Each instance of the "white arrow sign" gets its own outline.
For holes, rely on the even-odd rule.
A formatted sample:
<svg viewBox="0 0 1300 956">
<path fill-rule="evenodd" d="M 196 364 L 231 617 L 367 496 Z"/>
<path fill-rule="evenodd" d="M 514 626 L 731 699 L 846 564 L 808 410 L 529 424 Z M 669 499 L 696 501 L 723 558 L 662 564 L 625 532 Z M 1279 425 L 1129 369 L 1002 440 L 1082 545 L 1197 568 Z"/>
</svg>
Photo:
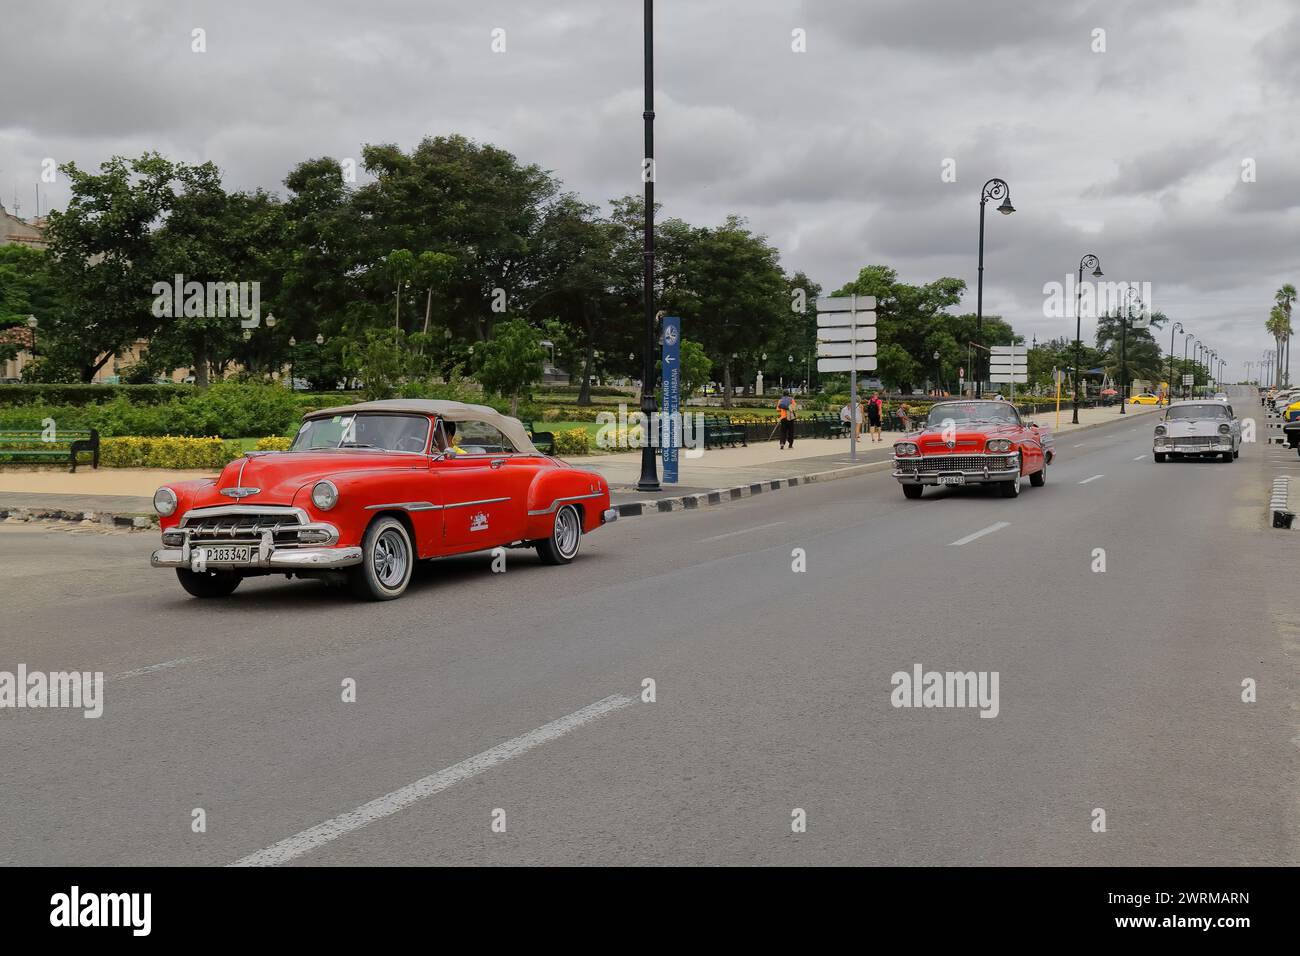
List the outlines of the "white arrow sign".
<svg viewBox="0 0 1300 956">
<path fill-rule="evenodd" d="M 818 298 L 816 302 L 816 311 L 820 313 L 825 312 L 845 312 L 874 310 L 876 306 L 876 300 L 874 296 L 857 295 L 829 297 Z"/>
<path fill-rule="evenodd" d="M 855 325 L 862 327 L 875 326 L 877 317 L 875 312 L 865 311 L 855 313 L 843 312 L 821 313 L 817 314 L 817 324 L 819 328 L 836 327 L 849 327 Z"/>
<path fill-rule="evenodd" d="M 818 343 L 817 353 L 818 357 L 851 357 L 855 355 L 860 356 L 873 356 L 877 354 L 877 344 L 873 342 L 845 342 L 841 343 Z"/>
<path fill-rule="evenodd" d="M 868 326 L 848 327 L 839 327 L 823 328 L 818 330 L 817 341 L 822 342 L 869 341 L 873 342 L 877 340 L 877 327 L 873 325 Z"/>
<path fill-rule="evenodd" d="M 873 357 L 859 357 L 855 358 L 818 358 L 817 367 L 819 372 L 839 373 L 854 371 L 875 371 L 877 367 L 877 359 Z"/>
</svg>

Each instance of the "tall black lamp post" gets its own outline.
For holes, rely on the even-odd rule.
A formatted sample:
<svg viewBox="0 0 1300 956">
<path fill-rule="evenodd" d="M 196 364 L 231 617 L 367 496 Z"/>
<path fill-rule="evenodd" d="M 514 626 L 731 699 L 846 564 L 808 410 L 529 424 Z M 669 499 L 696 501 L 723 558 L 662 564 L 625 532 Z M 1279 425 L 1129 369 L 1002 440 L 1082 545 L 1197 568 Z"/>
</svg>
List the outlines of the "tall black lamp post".
<svg viewBox="0 0 1300 956">
<path fill-rule="evenodd" d="M 1171 330 L 1171 344 L 1169 354 L 1168 392 L 1166 396 L 1166 400 L 1167 404 L 1171 402 L 1174 386 L 1174 336 L 1179 332 L 1184 330 L 1180 322 L 1175 322 Z"/>
<path fill-rule="evenodd" d="M 322 349 L 325 339 L 323 335 L 319 333 L 315 338 L 317 357 L 317 375 L 316 384 L 319 386 L 323 377 L 323 362 Z"/>
<path fill-rule="evenodd" d="M 1195 337 L 1189 333 L 1185 339 L 1184 354 L 1184 374 L 1187 374 L 1187 369 L 1189 360 L 1188 347 L 1192 342 L 1196 341 Z M 1188 397 L 1186 384 L 1183 387 L 1183 397 L 1186 398 Z"/>
<path fill-rule="evenodd" d="M 1081 358 L 1081 291 L 1084 267 L 1092 269 L 1092 277 L 1103 277 L 1098 258 L 1095 254 L 1087 254 L 1081 258 L 1078 270 L 1078 277 L 1076 287 L 1076 331 L 1075 354 L 1075 378 L 1072 423 L 1079 424 Z"/>
<path fill-rule="evenodd" d="M 37 357 L 37 337 L 38 320 L 35 315 L 27 315 L 26 324 L 30 330 L 31 348 L 31 355 L 34 362 Z"/>
<path fill-rule="evenodd" d="M 1126 414 L 1127 392 L 1126 336 L 1127 326 L 1132 316 L 1132 303 L 1138 296 L 1136 289 L 1130 287 L 1127 291 L 1126 298 L 1126 314 L 1121 319 L 1122 326 L 1121 341 L 1120 372 L 1120 415 Z"/>
<path fill-rule="evenodd" d="M 656 344 L 655 326 L 654 277 L 654 184 L 655 176 L 653 134 L 654 108 L 653 63 L 653 0 L 644 0 L 644 155 L 643 159 L 644 201 L 643 291 L 644 305 L 644 330 L 641 409 L 646 419 L 645 427 L 650 433 L 653 414 L 656 410 L 654 353 Z M 639 492 L 656 492 L 660 490 L 654 444 L 648 440 L 642 451 L 641 473 L 637 486 Z"/>
<path fill-rule="evenodd" d="M 982 283 L 984 267 L 984 237 L 985 205 L 989 200 L 1003 200 L 996 210 L 1004 215 L 1009 215 L 1016 211 L 1010 200 L 1008 183 L 999 178 L 992 178 L 985 183 L 981 192 L 980 207 L 977 285 L 977 317 L 976 340 L 982 344 Z M 977 354 L 972 364 L 972 378 L 975 384 L 975 397 L 979 398 L 983 381 L 982 366 L 982 357 Z"/>
</svg>

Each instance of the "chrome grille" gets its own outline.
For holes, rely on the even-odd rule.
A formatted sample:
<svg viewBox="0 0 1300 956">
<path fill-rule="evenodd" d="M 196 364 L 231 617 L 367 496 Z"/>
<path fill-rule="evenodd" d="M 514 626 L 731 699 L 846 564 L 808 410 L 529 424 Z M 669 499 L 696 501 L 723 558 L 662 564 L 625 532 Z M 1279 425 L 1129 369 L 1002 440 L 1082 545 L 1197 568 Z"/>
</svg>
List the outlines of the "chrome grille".
<svg viewBox="0 0 1300 956">
<path fill-rule="evenodd" d="M 911 459 L 901 459 L 897 462 L 899 470 L 919 474 L 934 474 L 950 472 L 983 472 L 986 468 L 990 471 L 1005 471 L 1017 467 L 1016 457 L 1012 456 L 977 456 L 955 455 L 937 455 Z"/>
<path fill-rule="evenodd" d="M 293 514 L 272 514 L 251 512 L 236 514 L 209 516 L 191 516 L 184 519 L 181 526 L 190 533 L 190 541 L 233 541 L 257 543 L 264 532 L 271 531 L 275 543 L 296 543 L 300 524 L 298 516 Z"/>
<path fill-rule="evenodd" d="M 1193 446 L 1204 445 L 1211 445 L 1223 440 L 1227 440 L 1230 436 L 1206 436 L 1199 435 L 1195 436 L 1184 436 L 1169 438 L 1165 439 L 1168 443 L 1178 445 L 1189 445 Z"/>
</svg>

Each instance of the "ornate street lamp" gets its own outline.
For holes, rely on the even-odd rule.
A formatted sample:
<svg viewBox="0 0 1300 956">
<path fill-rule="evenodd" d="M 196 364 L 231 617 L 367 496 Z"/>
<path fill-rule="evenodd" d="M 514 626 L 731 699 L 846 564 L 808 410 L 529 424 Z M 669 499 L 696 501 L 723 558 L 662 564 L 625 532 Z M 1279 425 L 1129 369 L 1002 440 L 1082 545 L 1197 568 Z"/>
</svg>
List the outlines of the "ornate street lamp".
<svg viewBox="0 0 1300 956">
<path fill-rule="evenodd" d="M 1102 277 L 1103 273 L 1100 268 L 1098 257 L 1094 254 L 1087 254 L 1080 259 L 1076 289 L 1076 331 L 1075 354 L 1075 380 L 1072 423 L 1079 424 L 1080 381 L 1081 367 L 1081 291 L 1084 268 L 1092 269 L 1091 275 L 1095 277 Z"/>
<path fill-rule="evenodd" d="M 1174 335 L 1183 330 L 1182 322 L 1175 322 L 1171 330 L 1171 342 L 1169 358 L 1168 392 L 1166 398 L 1167 403 L 1172 401 L 1174 385 Z"/>
<path fill-rule="evenodd" d="M 643 291 L 644 319 L 644 349 L 642 368 L 641 408 L 648 427 L 656 410 L 654 353 L 656 344 L 655 327 L 654 268 L 655 252 L 654 237 L 655 179 L 653 126 L 654 116 L 653 51 L 653 0 L 643 0 L 644 78 L 644 145 L 642 175 L 644 186 Z M 637 485 L 637 491 L 654 492 L 660 491 L 655 448 L 648 441 L 642 449 L 641 473 Z"/>
<path fill-rule="evenodd" d="M 985 205 L 989 200 L 1003 200 L 996 210 L 1004 215 L 1009 215 L 1016 211 L 1010 200 L 1008 183 L 999 178 L 992 178 L 985 183 L 981 192 L 980 207 L 977 282 L 977 317 L 976 340 L 982 344 L 982 285 L 984 266 L 984 237 Z M 976 355 L 972 370 L 972 377 L 975 383 L 976 393 L 978 399 L 983 380 L 980 364 L 982 360 L 980 356 Z"/>
<path fill-rule="evenodd" d="M 1126 314 L 1121 317 L 1122 332 L 1121 337 L 1120 378 L 1121 387 L 1120 392 L 1120 415 L 1126 414 L 1127 384 L 1126 341 L 1127 326 L 1131 318 L 1132 304 L 1135 299 L 1140 300 L 1136 289 L 1129 287 L 1126 294 L 1125 310 Z"/>
</svg>

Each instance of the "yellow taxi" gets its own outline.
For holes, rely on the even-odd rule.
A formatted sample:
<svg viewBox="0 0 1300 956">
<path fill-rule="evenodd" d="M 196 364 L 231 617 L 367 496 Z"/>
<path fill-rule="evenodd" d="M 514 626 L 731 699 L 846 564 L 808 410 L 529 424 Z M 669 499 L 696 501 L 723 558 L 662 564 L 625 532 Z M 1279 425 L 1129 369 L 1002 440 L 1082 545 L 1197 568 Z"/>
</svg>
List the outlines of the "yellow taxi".
<svg viewBox="0 0 1300 956">
<path fill-rule="evenodd" d="M 1133 396 L 1130 400 L 1130 404 L 1139 405 L 1156 405 L 1161 403 L 1161 398 L 1154 394 L 1148 392 Z"/>
</svg>

